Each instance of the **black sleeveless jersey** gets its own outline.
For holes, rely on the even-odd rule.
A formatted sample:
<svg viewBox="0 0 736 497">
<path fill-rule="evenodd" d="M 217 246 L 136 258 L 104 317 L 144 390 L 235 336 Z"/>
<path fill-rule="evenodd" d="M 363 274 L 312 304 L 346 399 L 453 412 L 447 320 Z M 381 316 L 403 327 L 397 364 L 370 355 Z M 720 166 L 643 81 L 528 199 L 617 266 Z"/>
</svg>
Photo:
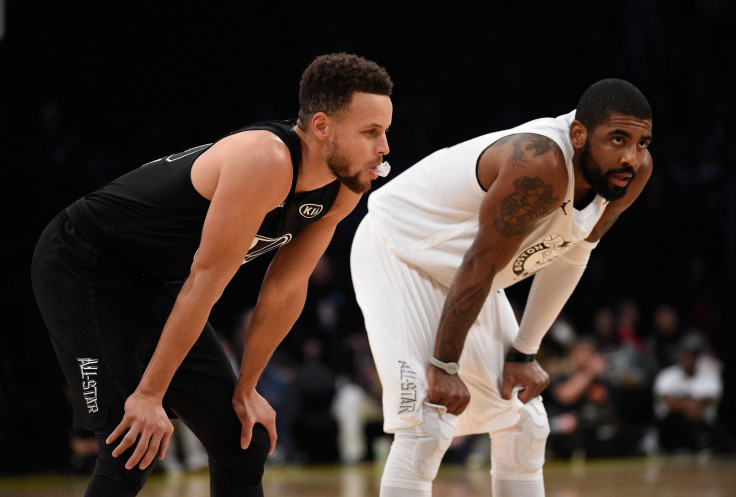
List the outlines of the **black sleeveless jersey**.
<svg viewBox="0 0 736 497">
<path fill-rule="evenodd" d="M 66 212 L 85 238 L 100 249 L 113 252 L 141 271 L 168 281 L 180 281 L 186 279 L 198 247 L 209 202 L 196 191 L 191 182 L 190 173 L 194 161 L 214 144 L 205 144 L 148 163 L 120 177 L 74 203 Z M 341 186 L 338 180 L 316 190 L 295 194 L 300 158 L 300 140 L 293 128 L 296 120 L 288 121 L 270 121 L 253 124 L 237 130 L 226 136 L 249 130 L 268 130 L 277 135 L 289 148 L 293 167 L 293 179 L 290 191 L 282 204 L 266 215 L 248 252 L 244 257 L 244 263 L 260 255 L 285 245 L 312 223 L 318 220 L 331 208 Z"/>
</svg>

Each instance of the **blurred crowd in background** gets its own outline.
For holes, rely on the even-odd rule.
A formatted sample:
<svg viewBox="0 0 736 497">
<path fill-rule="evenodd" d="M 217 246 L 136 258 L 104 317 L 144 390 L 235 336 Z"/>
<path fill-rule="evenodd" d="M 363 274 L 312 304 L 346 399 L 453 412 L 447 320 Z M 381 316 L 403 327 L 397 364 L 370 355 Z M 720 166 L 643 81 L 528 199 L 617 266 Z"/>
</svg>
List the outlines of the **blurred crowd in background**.
<svg viewBox="0 0 736 497">
<path fill-rule="evenodd" d="M 385 10 L 361 1 L 322 6 L 320 13 L 296 5 L 287 17 L 278 6 L 238 4 L 226 12 L 180 4 L 117 8 L 51 5 L 40 11 L 28 3 L 8 1 L 5 36 L 0 42 L 0 159 L 5 173 L 2 308 L 5 324 L 0 331 L 0 472 L 86 471 L 93 451 L 87 434 L 70 431 L 71 413 L 63 378 L 31 294 L 28 264 L 37 236 L 54 214 L 79 196 L 152 159 L 210 141 L 256 120 L 295 118 L 299 74 L 317 54 L 338 51 L 356 52 L 385 65 L 394 80 L 394 121 L 389 138 L 392 175 L 376 182 L 374 189 L 437 148 L 536 118 L 569 112 L 586 86 L 603 77 L 628 78 L 648 96 L 654 110 L 654 174 L 643 194 L 600 242 L 574 295 L 544 341 L 538 358 L 553 380 L 543 395 L 552 426 L 548 456 L 563 459 L 670 453 L 733 453 L 736 430 L 735 352 L 736 224 L 735 64 L 734 4 L 717 0 L 675 5 L 659 0 L 620 0 L 602 7 L 593 2 L 571 1 L 564 14 L 551 3 L 525 8 L 466 0 L 447 5 L 401 0 Z M 353 232 L 366 210 L 365 199 L 343 223 L 313 276 L 304 313 L 273 358 L 258 387 L 278 412 L 279 443 L 271 463 L 356 462 L 384 457 L 388 441 L 381 429 L 380 390 L 350 278 L 348 259 Z M 243 267 L 210 317 L 237 366 L 250 315 L 268 257 Z M 203 468 L 202 453 L 180 425 L 165 471 Z M 488 458 L 487 436 L 457 439 L 446 460 L 469 461 Z M 528 281 L 507 291 L 521 314 Z M 415 20 L 420 5 L 425 22 Z"/>
<path fill-rule="evenodd" d="M 546 456 L 551 460 L 563 460 L 666 455 L 712 456 L 721 454 L 736 455 L 736 441 L 728 414 L 720 408 L 724 392 L 724 363 L 704 332 L 684 322 L 677 308 L 669 303 L 661 303 L 645 316 L 636 301 L 624 298 L 593 311 L 590 321 L 579 326 L 565 312 L 554 322 L 537 357 L 552 379 L 543 396 L 551 427 Z M 382 462 L 392 438 L 382 432 L 381 388 L 364 331 L 348 287 L 340 285 L 339 269 L 329 254 L 323 257 L 312 277 L 309 296 L 303 316 L 275 354 L 260 380 L 259 391 L 277 411 L 278 446 L 269 464 L 309 464 Z M 190 431 L 178 423 L 170 452 L 158 470 L 167 472 L 196 471 L 206 468 L 206 455 Z M 488 464 L 491 447 L 486 434 L 456 438 L 444 459 L 456 463 Z M 253 308 L 245 308 L 227 334 L 223 328 L 221 338 L 236 371 L 240 368 L 241 353 Z M 89 471 L 94 460 L 96 442 L 91 434 L 73 433 L 69 470 Z M 523 308 L 522 300 L 511 300 L 520 319 Z"/>
</svg>

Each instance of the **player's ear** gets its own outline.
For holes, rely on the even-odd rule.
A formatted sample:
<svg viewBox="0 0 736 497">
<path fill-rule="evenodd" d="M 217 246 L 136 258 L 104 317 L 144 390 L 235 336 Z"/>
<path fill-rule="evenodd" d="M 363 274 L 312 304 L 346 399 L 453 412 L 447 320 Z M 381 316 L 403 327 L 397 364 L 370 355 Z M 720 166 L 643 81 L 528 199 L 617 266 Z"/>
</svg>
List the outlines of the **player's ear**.
<svg viewBox="0 0 736 497">
<path fill-rule="evenodd" d="M 576 149 L 582 149 L 586 141 L 587 135 L 587 130 L 581 122 L 574 120 L 570 127 L 570 136 L 572 145 Z"/>
<path fill-rule="evenodd" d="M 322 112 L 318 112 L 313 115 L 311 122 L 311 127 L 312 131 L 316 137 L 320 140 L 326 139 L 329 133 L 330 124 L 330 120 L 326 113 Z"/>
</svg>

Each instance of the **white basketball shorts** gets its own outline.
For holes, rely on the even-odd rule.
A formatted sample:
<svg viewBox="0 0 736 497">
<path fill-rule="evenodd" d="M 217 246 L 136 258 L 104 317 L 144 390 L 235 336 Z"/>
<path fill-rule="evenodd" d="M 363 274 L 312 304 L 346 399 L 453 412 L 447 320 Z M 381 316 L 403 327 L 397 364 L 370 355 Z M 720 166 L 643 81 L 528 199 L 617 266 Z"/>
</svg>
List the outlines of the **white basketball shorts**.
<svg viewBox="0 0 736 497">
<path fill-rule="evenodd" d="M 355 235 L 351 252 L 351 270 L 357 301 L 361 308 L 372 352 L 383 389 L 384 430 L 390 433 L 422 423 L 422 402 L 426 401 L 427 389 L 426 370 L 433 352 L 437 327 L 448 289 L 431 277 L 431 268 L 418 268 L 404 262 L 392 253 L 375 229 L 370 213 L 362 221 Z M 518 331 L 518 323 L 503 290 L 492 292 L 468 334 L 460 360 L 460 376 L 471 391 L 470 405 L 456 420 L 455 435 L 490 433 L 510 427 L 518 421 L 518 409 L 513 408 L 512 401 L 501 399 L 500 390 L 505 354 L 510 347 Z"/>
</svg>

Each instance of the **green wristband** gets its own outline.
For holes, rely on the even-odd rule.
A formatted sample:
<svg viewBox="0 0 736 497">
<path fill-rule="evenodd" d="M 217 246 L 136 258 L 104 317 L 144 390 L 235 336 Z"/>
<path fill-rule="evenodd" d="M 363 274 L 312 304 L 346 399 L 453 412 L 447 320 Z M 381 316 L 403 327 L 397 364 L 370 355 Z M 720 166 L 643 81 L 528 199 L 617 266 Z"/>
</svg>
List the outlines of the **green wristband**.
<svg viewBox="0 0 736 497">
<path fill-rule="evenodd" d="M 535 361 L 535 354 L 525 354 L 517 352 L 509 352 L 506 356 L 506 361 L 511 362 L 518 362 L 529 363 Z"/>
<path fill-rule="evenodd" d="M 430 364 L 445 371 L 448 375 L 454 375 L 458 373 L 459 369 L 459 364 L 456 362 L 446 362 L 440 361 L 432 356 L 430 359 Z"/>
</svg>

